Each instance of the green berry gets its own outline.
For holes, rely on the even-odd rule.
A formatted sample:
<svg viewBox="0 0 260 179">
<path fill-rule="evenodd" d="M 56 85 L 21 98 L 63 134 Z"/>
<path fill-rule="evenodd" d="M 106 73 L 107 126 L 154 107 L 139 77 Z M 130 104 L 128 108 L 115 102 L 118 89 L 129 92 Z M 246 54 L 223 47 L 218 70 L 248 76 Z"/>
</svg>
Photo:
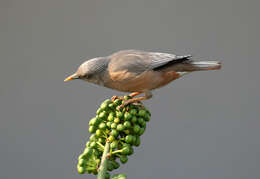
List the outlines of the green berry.
<svg viewBox="0 0 260 179">
<path fill-rule="evenodd" d="M 107 127 L 110 128 L 111 128 L 111 126 L 112 122 L 108 121 L 106 124 Z"/>
<path fill-rule="evenodd" d="M 83 159 L 81 158 L 86 158 L 84 154 L 83 153 L 78 156 L 78 160 Z"/>
<path fill-rule="evenodd" d="M 121 163 L 123 163 L 123 164 L 127 162 L 128 161 L 128 157 L 125 155 L 121 155 L 120 158 Z"/>
<path fill-rule="evenodd" d="M 141 127 L 146 128 L 146 122 L 144 120 L 141 125 L 140 123 Z"/>
<path fill-rule="evenodd" d="M 93 151 L 91 148 L 87 147 L 87 149 L 86 147 L 83 153 L 83 158 L 89 158 Z"/>
<path fill-rule="evenodd" d="M 113 160 L 111 162 L 113 166 L 114 169 L 118 169 L 120 166 L 120 165 L 117 161 Z"/>
<path fill-rule="evenodd" d="M 119 131 L 123 131 L 124 129 L 124 125 L 120 124 L 117 125 L 117 130 Z"/>
<path fill-rule="evenodd" d="M 104 130 L 106 128 L 106 124 L 103 122 L 102 121 L 99 125 L 99 129 Z"/>
<path fill-rule="evenodd" d="M 89 126 L 94 126 L 97 120 L 95 117 L 93 118 L 89 121 Z"/>
<path fill-rule="evenodd" d="M 110 179 L 110 174 L 107 172 L 106 171 L 105 178 L 106 179 Z"/>
<path fill-rule="evenodd" d="M 105 144 L 105 139 L 103 138 L 99 138 L 98 141 L 99 143 L 104 144 Z"/>
<path fill-rule="evenodd" d="M 108 161 L 107 164 L 107 170 L 110 171 L 114 170 L 114 168 L 111 161 Z"/>
<path fill-rule="evenodd" d="M 126 129 L 131 127 L 131 123 L 129 121 L 125 121 L 124 124 L 123 124 Z"/>
<path fill-rule="evenodd" d="M 102 120 L 98 115 L 94 118 L 96 118 L 96 121 L 94 125 L 97 126 L 98 126 L 101 121 L 102 123 L 103 118 Z"/>
<path fill-rule="evenodd" d="M 90 126 L 89 129 L 89 133 L 93 133 L 91 134 L 95 133 L 96 129 L 94 126 Z"/>
<path fill-rule="evenodd" d="M 96 159 L 96 165 L 99 165 L 101 161 L 100 159 Z"/>
<path fill-rule="evenodd" d="M 129 112 L 125 112 L 124 117 L 124 118 L 126 121 L 130 120 L 132 116 Z"/>
<path fill-rule="evenodd" d="M 79 158 L 78 165 L 84 167 L 86 164 L 87 163 L 85 159 L 81 158 L 80 160 Z"/>
<path fill-rule="evenodd" d="M 115 107 L 114 103 L 112 103 L 107 106 L 112 109 Z"/>
<path fill-rule="evenodd" d="M 137 121 L 138 120 L 136 116 L 133 116 L 131 120 L 132 123 L 136 123 Z"/>
<path fill-rule="evenodd" d="M 117 179 L 127 179 L 126 174 L 122 173 L 123 174 L 119 174 Z"/>
<path fill-rule="evenodd" d="M 133 140 L 133 136 L 131 135 L 127 135 L 125 138 L 125 142 L 129 144 L 132 144 Z"/>
<path fill-rule="evenodd" d="M 96 142 L 91 142 L 90 147 L 90 148 L 94 148 L 93 149 L 97 147 L 97 146 Z"/>
<path fill-rule="evenodd" d="M 117 128 L 117 124 L 116 123 L 112 123 L 111 126 L 112 129 L 116 129 Z"/>
<path fill-rule="evenodd" d="M 142 126 L 142 129 L 141 127 L 138 135 L 141 136 L 145 131 L 145 130 Z"/>
<path fill-rule="evenodd" d="M 129 146 L 125 147 L 122 149 L 122 154 L 127 155 L 129 154 L 130 150 L 130 146 L 128 147 Z"/>
<path fill-rule="evenodd" d="M 129 110 L 126 110 L 130 108 L 128 106 L 124 106 L 126 107 L 119 109 L 124 113 L 127 111 Z M 123 101 L 123 103 L 124 103 L 124 102 Z M 117 109 L 118 109 L 118 108 L 117 107 Z"/>
<path fill-rule="evenodd" d="M 113 129 L 112 128 L 111 135 L 114 136 L 116 139 L 119 134 L 117 130 Z"/>
<path fill-rule="evenodd" d="M 106 103 L 102 103 L 100 107 L 102 110 L 107 110 L 108 106 L 108 104 Z"/>
<path fill-rule="evenodd" d="M 103 111 L 100 107 L 96 112 L 97 115 L 101 113 Z"/>
<path fill-rule="evenodd" d="M 116 112 L 114 108 L 112 111 L 110 111 L 109 115 L 116 116 Z"/>
<path fill-rule="evenodd" d="M 84 174 L 86 172 L 85 167 L 77 166 L 77 170 L 79 174 Z"/>
<path fill-rule="evenodd" d="M 86 170 L 88 174 L 91 174 L 93 170 L 92 168 L 87 167 Z"/>
<path fill-rule="evenodd" d="M 137 115 L 137 110 L 135 109 L 131 109 L 130 112 L 130 114 L 134 116 Z"/>
<path fill-rule="evenodd" d="M 128 154 L 128 155 L 132 155 L 134 153 L 134 149 L 131 147 L 130 146 L 130 150 Z"/>
<path fill-rule="evenodd" d="M 112 113 L 110 113 L 107 120 L 111 122 L 114 121 L 114 117 Z"/>
<path fill-rule="evenodd" d="M 117 141 L 113 141 L 110 145 L 111 148 L 114 149 L 118 147 L 118 142 Z"/>
<path fill-rule="evenodd" d="M 145 118 L 143 119 L 147 122 L 151 121 L 150 120 L 150 118 L 149 114 L 146 114 Z"/>
<path fill-rule="evenodd" d="M 119 118 L 115 118 L 114 121 L 114 123 L 118 124 L 119 122 L 120 124 L 120 119 Z"/>
<path fill-rule="evenodd" d="M 130 130 L 124 130 L 124 132 L 126 135 L 130 134 Z"/>
<path fill-rule="evenodd" d="M 98 173 L 96 169 L 91 172 L 95 175 L 99 174 Z"/>
<path fill-rule="evenodd" d="M 97 137 L 101 137 L 102 135 L 102 131 L 99 129 L 96 130 L 96 135 Z"/>
<path fill-rule="evenodd" d="M 105 120 L 107 114 L 106 111 L 102 111 L 98 116 L 100 119 Z"/>
<path fill-rule="evenodd" d="M 115 140 L 115 137 L 111 135 L 111 137 L 110 135 L 108 139 L 111 143 L 112 142 Z"/>
<path fill-rule="evenodd" d="M 116 115 L 119 119 L 122 119 L 124 115 L 123 112 L 119 111 L 118 112 L 117 110 Z"/>
<path fill-rule="evenodd" d="M 151 115 L 150 111 L 146 109 L 146 113 L 151 117 Z"/>
<path fill-rule="evenodd" d="M 90 141 L 87 141 L 86 146 L 87 147 L 91 146 L 90 145 Z"/>
<path fill-rule="evenodd" d="M 135 143 L 133 144 L 138 147 L 139 146 L 141 141 L 140 142 L 140 137 L 138 136 L 137 135 Z"/>
<path fill-rule="evenodd" d="M 110 130 L 109 129 L 105 129 L 105 134 L 109 135 L 108 134 L 110 133 Z"/>
<path fill-rule="evenodd" d="M 114 99 L 114 104 L 116 104 L 118 106 L 122 104 L 122 100 L 118 99 L 116 99 L 115 101 Z"/>
<path fill-rule="evenodd" d="M 113 102 L 109 99 L 106 99 L 103 103 L 109 104 Z"/>
<path fill-rule="evenodd" d="M 132 140 L 132 144 L 134 144 L 136 141 L 136 136 L 134 135 Z"/>
<path fill-rule="evenodd" d="M 138 123 L 141 125 L 145 122 L 143 118 L 138 118 Z"/>
<path fill-rule="evenodd" d="M 97 136 L 94 134 L 93 133 L 90 137 L 90 141 L 93 142 L 91 141 L 96 141 L 97 140 Z"/>
<path fill-rule="evenodd" d="M 140 126 L 136 124 L 135 126 L 134 124 L 133 130 L 135 134 L 138 134 L 140 130 Z"/>
<path fill-rule="evenodd" d="M 139 109 L 138 115 L 141 117 L 145 117 L 146 115 L 146 111 L 142 109 L 140 111 Z"/>
<path fill-rule="evenodd" d="M 131 147 L 131 145 L 127 143 L 123 143 L 123 145 L 121 146 L 126 147 Z"/>
<path fill-rule="evenodd" d="M 118 179 L 119 174 L 114 174 L 111 179 Z"/>
</svg>

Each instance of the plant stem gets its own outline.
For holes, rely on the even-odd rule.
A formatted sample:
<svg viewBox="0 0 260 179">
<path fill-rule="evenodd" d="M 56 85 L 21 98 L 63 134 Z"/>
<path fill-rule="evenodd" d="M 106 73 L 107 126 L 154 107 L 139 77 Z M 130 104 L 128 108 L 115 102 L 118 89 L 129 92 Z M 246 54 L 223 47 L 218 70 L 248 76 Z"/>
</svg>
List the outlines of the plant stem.
<svg viewBox="0 0 260 179">
<path fill-rule="evenodd" d="M 99 142 L 96 143 L 102 148 L 103 152 L 104 150 L 104 146 Z"/>
<path fill-rule="evenodd" d="M 105 177 L 107 170 L 107 159 L 108 161 L 107 156 L 108 155 L 110 148 L 110 143 L 107 139 L 104 149 L 104 152 L 103 153 L 101 162 L 100 166 L 98 170 L 98 174 L 97 179 L 105 179 Z"/>
<path fill-rule="evenodd" d="M 123 150 L 121 149 L 122 150 L 117 150 L 112 152 L 112 154 L 122 153 Z"/>
</svg>

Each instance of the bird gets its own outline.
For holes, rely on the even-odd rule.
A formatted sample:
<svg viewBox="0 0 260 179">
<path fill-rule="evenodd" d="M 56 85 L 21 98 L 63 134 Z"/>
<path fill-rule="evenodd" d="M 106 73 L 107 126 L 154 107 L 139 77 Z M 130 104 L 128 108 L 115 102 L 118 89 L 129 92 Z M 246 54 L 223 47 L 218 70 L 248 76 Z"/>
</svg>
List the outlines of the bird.
<svg viewBox="0 0 260 179">
<path fill-rule="evenodd" d="M 192 72 L 199 71 L 217 70 L 221 69 L 221 61 L 193 61 L 191 55 L 178 55 L 166 53 L 137 50 L 122 50 L 111 54 L 113 55 L 102 57 L 97 57 L 86 61 L 79 66 L 76 72 L 65 79 L 64 81 L 68 81 L 76 79 L 80 79 L 98 85 L 123 92 L 128 92 L 131 99 L 126 100 L 121 106 L 122 107 L 128 104 L 138 102 L 152 98 L 152 90 L 158 89 L 183 76 Z M 136 96 L 141 94 L 145 94 L 143 96 L 137 97 Z"/>
</svg>

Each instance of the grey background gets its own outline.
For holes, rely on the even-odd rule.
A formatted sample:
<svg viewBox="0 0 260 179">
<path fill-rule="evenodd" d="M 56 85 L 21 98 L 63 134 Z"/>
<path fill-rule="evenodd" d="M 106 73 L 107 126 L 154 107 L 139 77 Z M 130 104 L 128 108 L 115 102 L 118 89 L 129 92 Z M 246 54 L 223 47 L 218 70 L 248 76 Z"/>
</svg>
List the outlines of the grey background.
<svg viewBox="0 0 260 179">
<path fill-rule="evenodd" d="M 79 81 L 64 84 L 63 79 L 73 72 L 85 59 L 108 55 L 120 49 L 137 49 L 182 54 L 191 54 L 198 59 L 222 60 L 224 68 L 220 71 L 206 72 L 197 72 L 186 76 L 155 92 L 152 100 L 144 102 L 152 111 L 152 119 L 142 139 L 142 145 L 135 150 L 135 155 L 131 156 L 128 163 L 118 170 L 126 172 L 129 178 L 143 178 L 224 179 L 260 179 L 260 161 L 259 76 L 259 33 L 260 29 L 259 22 L 259 0 L 133 0 L 129 1 L 117 0 L 43 0 L 0 0 L 0 7 L 0 126 L 0 178 L 40 179 L 53 178 L 57 179 L 96 178 L 89 175 L 79 176 L 76 171 L 77 156 L 81 153 L 88 136 L 88 121 L 94 114 L 99 104 L 105 99 L 115 94 L 122 95 L 121 93 Z"/>
</svg>

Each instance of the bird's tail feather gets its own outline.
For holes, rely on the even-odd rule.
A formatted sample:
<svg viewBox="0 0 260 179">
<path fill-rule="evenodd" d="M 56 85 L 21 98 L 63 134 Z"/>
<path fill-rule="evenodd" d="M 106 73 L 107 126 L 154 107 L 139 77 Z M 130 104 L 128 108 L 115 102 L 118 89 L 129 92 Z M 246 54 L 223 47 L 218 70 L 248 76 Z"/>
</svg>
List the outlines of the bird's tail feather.
<svg viewBox="0 0 260 179">
<path fill-rule="evenodd" d="M 217 61 L 199 61 L 195 62 L 197 61 L 192 61 L 188 64 L 191 64 L 193 66 L 194 70 L 194 71 L 209 70 L 217 70 L 221 69 L 221 62 Z"/>
</svg>

